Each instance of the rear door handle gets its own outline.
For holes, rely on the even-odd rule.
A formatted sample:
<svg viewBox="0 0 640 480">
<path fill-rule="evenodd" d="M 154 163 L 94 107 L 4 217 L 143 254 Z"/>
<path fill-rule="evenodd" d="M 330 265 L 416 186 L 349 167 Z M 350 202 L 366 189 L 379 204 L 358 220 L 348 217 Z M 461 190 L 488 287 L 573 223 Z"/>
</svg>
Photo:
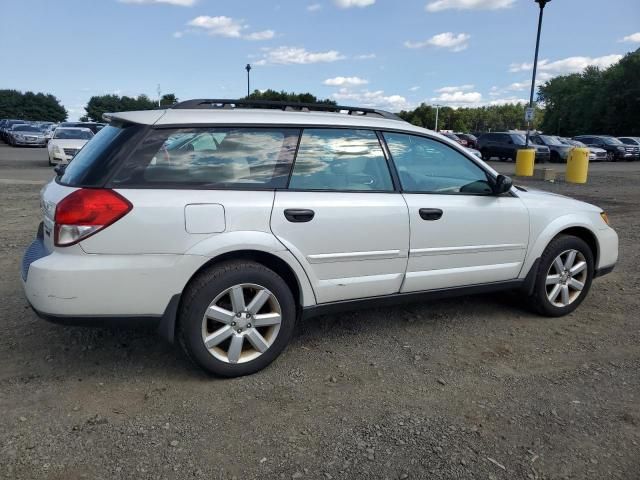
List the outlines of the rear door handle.
<svg viewBox="0 0 640 480">
<path fill-rule="evenodd" d="M 311 221 L 314 217 L 315 213 L 313 210 L 307 209 L 287 209 L 283 211 L 287 220 L 294 223 L 300 223 L 307 222 Z"/>
<path fill-rule="evenodd" d="M 442 217 L 443 213 L 442 209 L 430 208 L 420 208 L 419 213 L 420 217 L 424 220 L 431 221 L 438 220 Z"/>
</svg>

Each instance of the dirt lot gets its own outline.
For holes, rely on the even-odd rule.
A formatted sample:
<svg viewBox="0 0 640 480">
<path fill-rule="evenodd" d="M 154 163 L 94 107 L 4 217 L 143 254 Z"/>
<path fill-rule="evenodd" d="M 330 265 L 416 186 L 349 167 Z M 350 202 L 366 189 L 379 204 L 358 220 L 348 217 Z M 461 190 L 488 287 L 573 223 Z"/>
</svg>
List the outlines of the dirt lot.
<svg viewBox="0 0 640 480">
<path fill-rule="evenodd" d="M 211 379 L 190 365 L 178 350 L 147 331 L 121 331 L 60 327 L 37 319 L 23 298 L 18 272 L 20 259 L 39 223 L 38 192 L 50 174 L 44 150 L 13 149 L 0 144 L 0 415 L 0 477 L 10 479 L 146 478 L 269 479 L 409 478 L 552 479 L 640 479 L 640 277 L 638 267 L 640 255 L 640 164 L 594 164 L 587 187 L 524 181 L 520 183 L 564 193 L 604 206 L 621 238 L 621 260 L 613 274 L 596 280 L 589 297 L 574 315 L 558 319 L 541 318 L 523 309 L 517 296 L 507 294 L 459 299 L 323 317 L 300 324 L 291 347 L 270 367 L 254 376 L 232 380 Z M 513 164 L 495 164 L 506 173 L 513 172 Z"/>
</svg>

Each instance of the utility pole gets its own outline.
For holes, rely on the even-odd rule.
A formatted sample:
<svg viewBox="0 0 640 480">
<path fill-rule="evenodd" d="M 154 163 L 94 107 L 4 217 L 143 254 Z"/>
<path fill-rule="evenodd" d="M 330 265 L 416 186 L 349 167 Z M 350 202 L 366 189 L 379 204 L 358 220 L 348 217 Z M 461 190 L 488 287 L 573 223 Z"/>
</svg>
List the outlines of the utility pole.
<svg viewBox="0 0 640 480">
<path fill-rule="evenodd" d="M 436 133 L 438 130 L 438 123 L 439 109 L 442 105 L 437 104 L 433 106 L 436 108 L 435 129 Z"/>
<path fill-rule="evenodd" d="M 527 123 L 526 146 L 529 147 L 530 127 L 533 117 L 533 99 L 535 88 L 535 82 L 537 70 L 539 47 L 544 7 L 550 0 L 535 0 L 535 2 L 539 4 L 539 17 L 538 22 L 536 43 L 532 77 L 529 106 L 526 117 Z"/>
<path fill-rule="evenodd" d="M 157 84 L 157 88 L 158 102 L 158 107 L 162 106 L 161 105 L 161 88 L 160 84 Z"/>
</svg>

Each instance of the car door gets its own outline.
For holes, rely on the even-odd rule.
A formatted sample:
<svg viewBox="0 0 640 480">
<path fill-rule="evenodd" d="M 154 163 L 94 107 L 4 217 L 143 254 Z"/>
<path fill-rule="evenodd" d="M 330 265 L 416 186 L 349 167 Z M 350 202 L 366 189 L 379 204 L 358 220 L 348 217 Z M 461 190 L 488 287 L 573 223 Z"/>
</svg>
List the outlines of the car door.
<svg viewBox="0 0 640 480">
<path fill-rule="evenodd" d="M 376 133 L 370 130 L 309 128 L 303 131 L 288 189 L 276 191 L 270 226 L 274 234 L 295 256 L 305 269 L 319 303 L 399 293 L 406 269 L 409 244 L 409 224 L 407 206 L 401 194 L 395 191 L 388 164 Z"/>
<path fill-rule="evenodd" d="M 490 174 L 473 160 L 448 145 L 431 138 L 399 133 L 383 133 L 398 173 L 409 211 L 410 233 L 410 247 L 407 271 L 401 291 L 407 292 L 431 290 L 504 281 L 518 278 L 525 257 L 529 234 L 529 217 L 527 209 L 518 197 L 510 193 L 497 196 L 492 193 L 488 179 Z"/>
</svg>

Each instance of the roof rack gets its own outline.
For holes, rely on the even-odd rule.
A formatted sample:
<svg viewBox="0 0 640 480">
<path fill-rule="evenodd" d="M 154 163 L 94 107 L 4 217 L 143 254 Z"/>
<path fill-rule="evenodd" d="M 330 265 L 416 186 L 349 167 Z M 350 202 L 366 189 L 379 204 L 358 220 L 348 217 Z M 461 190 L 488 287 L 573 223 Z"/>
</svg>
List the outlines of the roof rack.
<svg viewBox="0 0 640 480">
<path fill-rule="evenodd" d="M 395 114 L 387 111 L 377 109 L 336 105 L 317 103 L 301 103 L 281 101 L 257 100 L 212 99 L 194 99 L 177 103 L 168 108 L 175 109 L 234 109 L 238 108 L 271 109 L 275 109 L 284 111 L 315 112 L 325 112 L 340 113 L 345 112 L 349 115 L 364 116 L 375 116 L 394 120 L 405 121 Z"/>
</svg>

